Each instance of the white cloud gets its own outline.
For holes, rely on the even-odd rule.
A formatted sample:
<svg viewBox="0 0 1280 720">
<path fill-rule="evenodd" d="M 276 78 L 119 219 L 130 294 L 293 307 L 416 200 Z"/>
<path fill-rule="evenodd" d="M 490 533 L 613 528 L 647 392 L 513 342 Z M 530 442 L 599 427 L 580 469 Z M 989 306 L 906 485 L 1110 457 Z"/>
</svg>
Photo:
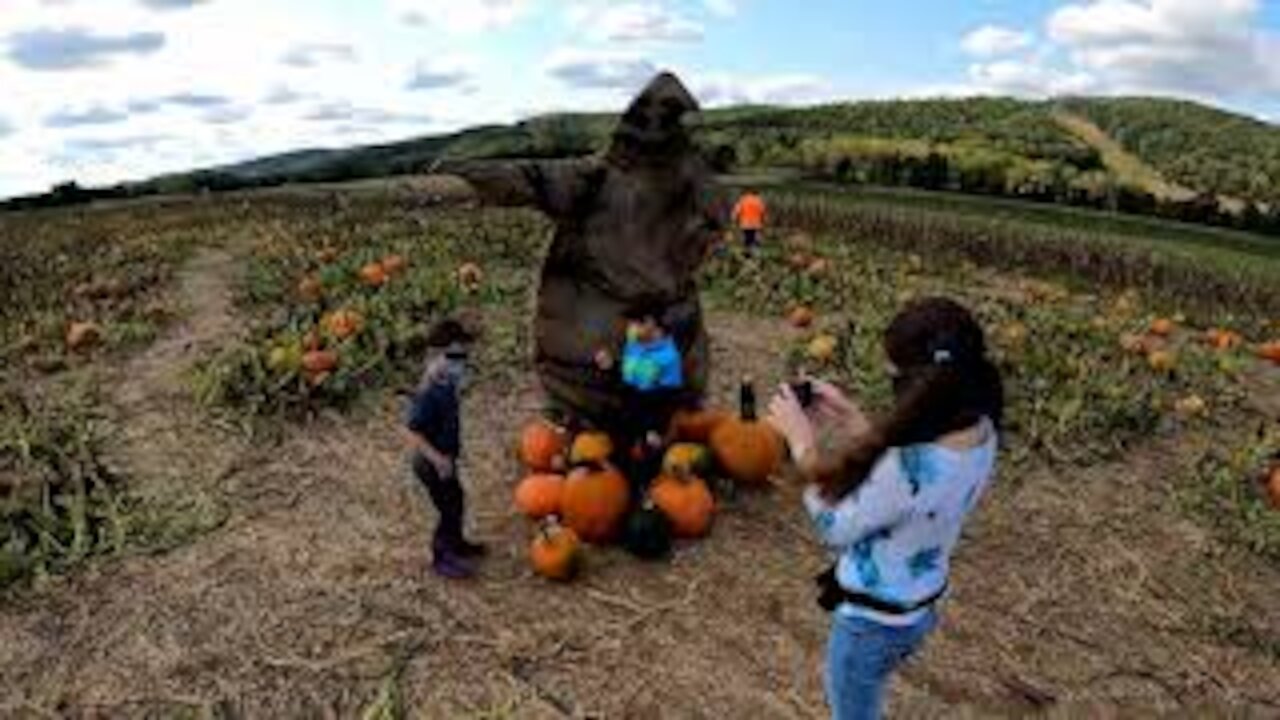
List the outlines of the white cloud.
<svg viewBox="0 0 1280 720">
<path fill-rule="evenodd" d="M 1049 36 L 1068 53 L 1073 64 L 1100 77 L 1106 84 L 1124 90 L 1203 94 L 1233 95 L 1252 92 L 1267 93 L 1280 92 L 1280 44 L 1275 36 L 1261 29 L 1258 0 L 1095 0 L 1058 9 L 1048 20 Z"/>
<path fill-rule="evenodd" d="M 468 59 L 456 58 L 424 58 L 417 61 L 407 85 L 407 89 L 416 91 L 455 88 L 464 85 L 472 78 L 474 63 Z"/>
<path fill-rule="evenodd" d="M 306 43 L 295 46 L 285 53 L 281 60 L 285 64 L 293 67 L 304 68 L 312 68 L 326 63 L 339 62 L 354 62 L 357 57 L 356 51 L 352 45 L 338 42 L 318 42 L 314 43 Z"/>
<path fill-rule="evenodd" d="M 973 86 L 972 90 L 983 93 L 1032 97 L 1079 94 L 1087 93 L 1095 89 L 1097 80 L 1087 73 L 1064 71 L 1046 65 L 1034 58 L 1002 60 L 971 65 L 969 69 L 969 76 Z"/>
<path fill-rule="evenodd" d="M 821 103 L 834 98 L 834 91 L 830 83 L 820 77 L 804 74 L 790 74 L 755 76 L 741 76 L 720 73 L 716 74 L 696 74 L 693 90 L 695 95 L 704 106 L 710 107 L 741 104 L 804 105 Z"/>
<path fill-rule="evenodd" d="M 605 4 L 579 4 L 570 6 L 570 18 L 587 36 L 615 43 L 678 42 L 696 42 L 703 38 L 703 29 L 700 24 L 656 2 L 626 2 Z"/>
<path fill-rule="evenodd" d="M 530 9 L 531 0 L 390 0 L 391 7 L 399 18 L 412 25 L 433 26 L 457 33 L 477 33 L 502 28 L 510 25 L 520 18 Z"/>
<path fill-rule="evenodd" d="M 962 47 L 966 53 L 979 57 L 991 57 L 999 55 L 1006 55 L 1029 47 L 1033 41 L 1033 37 L 1030 33 L 994 25 L 986 25 L 969 33 L 962 41 Z"/>
<path fill-rule="evenodd" d="M 618 51 L 594 51 L 570 49 L 561 49 L 554 52 L 544 63 L 544 69 L 547 74 L 572 87 L 579 88 L 635 91 L 640 89 L 658 70 L 657 66 L 642 55 Z"/>
</svg>

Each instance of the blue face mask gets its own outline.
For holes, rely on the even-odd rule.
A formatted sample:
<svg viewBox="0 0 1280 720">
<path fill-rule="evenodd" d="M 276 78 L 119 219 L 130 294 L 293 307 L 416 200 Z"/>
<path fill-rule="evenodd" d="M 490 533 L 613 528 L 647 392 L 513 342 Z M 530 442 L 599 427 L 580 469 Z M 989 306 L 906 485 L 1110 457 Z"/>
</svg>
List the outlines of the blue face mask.
<svg viewBox="0 0 1280 720">
<path fill-rule="evenodd" d="M 450 358 L 446 360 L 442 373 L 442 377 L 448 384 L 461 389 L 465 384 L 469 376 L 466 360 L 464 359 Z"/>
</svg>

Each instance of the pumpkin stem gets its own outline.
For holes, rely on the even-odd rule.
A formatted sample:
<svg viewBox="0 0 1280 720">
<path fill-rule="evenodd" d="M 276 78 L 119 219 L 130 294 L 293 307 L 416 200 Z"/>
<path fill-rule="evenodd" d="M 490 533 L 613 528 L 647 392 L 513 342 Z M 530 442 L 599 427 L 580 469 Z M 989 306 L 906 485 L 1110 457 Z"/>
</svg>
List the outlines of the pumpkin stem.
<svg viewBox="0 0 1280 720">
<path fill-rule="evenodd" d="M 754 388 L 750 376 L 743 379 L 740 388 L 740 415 L 743 421 L 752 422 L 757 420 L 756 398 Z"/>
</svg>

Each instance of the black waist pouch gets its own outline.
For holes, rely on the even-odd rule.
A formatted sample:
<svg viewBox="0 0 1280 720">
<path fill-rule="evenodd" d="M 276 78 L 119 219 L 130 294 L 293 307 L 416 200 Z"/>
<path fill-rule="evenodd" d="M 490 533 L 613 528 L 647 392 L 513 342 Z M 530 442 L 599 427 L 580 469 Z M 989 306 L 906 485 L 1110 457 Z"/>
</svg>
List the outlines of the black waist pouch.
<svg viewBox="0 0 1280 720">
<path fill-rule="evenodd" d="M 819 590 L 818 603 L 824 610 L 831 612 L 846 602 L 890 615 L 905 615 L 931 606 L 945 594 L 948 586 L 944 583 L 939 590 L 920 602 L 907 606 L 891 602 L 863 593 L 849 591 L 840 584 L 836 576 L 836 565 L 832 566 L 814 578 Z"/>
</svg>

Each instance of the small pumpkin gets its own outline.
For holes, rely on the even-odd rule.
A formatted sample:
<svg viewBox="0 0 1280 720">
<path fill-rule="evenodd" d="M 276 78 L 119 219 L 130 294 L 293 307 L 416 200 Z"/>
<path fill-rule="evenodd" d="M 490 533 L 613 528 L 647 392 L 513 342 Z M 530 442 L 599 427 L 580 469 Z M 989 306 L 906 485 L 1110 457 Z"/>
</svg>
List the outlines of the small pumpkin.
<svg viewBox="0 0 1280 720">
<path fill-rule="evenodd" d="M 460 286 L 465 290 L 469 292 L 476 292 L 484 282 L 484 273 L 480 266 L 473 262 L 468 262 L 461 265 L 456 272 L 457 280 Z"/>
<path fill-rule="evenodd" d="M 1214 349 L 1223 351 L 1234 349 L 1242 344 L 1243 339 L 1238 333 L 1220 328 L 1214 328 L 1205 332 L 1205 342 Z"/>
<path fill-rule="evenodd" d="M 782 440 L 771 426 L 757 418 L 755 392 L 750 380 L 744 380 L 740 389 L 740 416 L 728 420 L 715 429 L 710 438 L 710 445 L 717 464 L 728 477 L 744 485 L 755 486 L 764 485 L 780 466 L 783 454 Z"/>
<path fill-rule="evenodd" d="M 1263 476 L 1263 485 L 1269 502 L 1274 509 L 1280 510 L 1280 457 L 1272 460 L 1270 466 Z"/>
<path fill-rule="evenodd" d="M 712 463 L 710 453 L 705 446 L 693 443 L 677 443 L 668 449 L 663 460 L 663 472 L 669 474 L 677 474 L 683 472 L 699 476 L 704 476 L 710 471 Z"/>
<path fill-rule="evenodd" d="M 337 249 L 330 247 L 325 247 L 317 252 L 317 259 L 323 264 L 327 264 L 335 262 L 339 256 L 339 253 Z"/>
<path fill-rule="evenodd" d="M 302 366 L 304 370 L 313 375 L 331 372 L 337 368 L 339 361 L 338 354 L 330 350 L 312 350 L 303 354 L 302 359 Z"/>
<path fill-rule="evenodd" d="M 606 433 L 589 431 L 581 433 L 574 439 L 570 453 L 570 464 L 575 465 L 587 463 L 598 463 L 608 460 L 614 452 L 614 446 L 611 439 Z"/>
<path fill-rule="evenodd" d="M 558 469 L 557 465 L 563 465 L 563 457 L 567 444 L 567 431 L 544 420 L 538 420 L 527 425 L 521 433 L 518 451 L 519 458 L 525 466 L 536 472 L 544 473 Z"/>
<path fill-rule="evenodd" d="M 666 515 L 654 505 L 653 501 L 647 500 L 643 505 L 627 515 L 623 525 L 621 544 L 623 548 L 636 557 L 646 560 L 658 560 L 666 557 L 670 554 L 672 545 L 672 524 Z"/>
<path fill-rule="evenodd" d="M 341 309 L 328 314 L 322 319 L 322 323 L 328 333 L 339 340 L 344 340 L 357 334 L 363 330 L 364 324 L 364 317 L 359 312 L 348 309 Z"/>
<path fill-rule="evenodd" d="M 1161 337 L 1169 337 L 1174 331 L 1176 326 L 1173 320 L 1169 318 L 1160 317 L 1153 320 L 1149 328 L 1150 334 Z"/>
<path fill-rule="evenodd" d="M 1147 356 L 1147 361 L 1152 370 L 1163 373 L 1167 373 L 1171 372 L 1176 368 L 1177 362 L 1176 356 L 1173 352 L 1166 350 L 1157 350 L 1150 352 Z"/>
<path fill-rule="evenodd" d="M 1191 394 L 1176 401 L 1174 406 L 1175 412 L 1180 418 L 1187 420 L 1201 416 L 1207 411 L 1207 403 L 1200 395 Z"/>
<path fill-rule="evenodd" d="M 360 269 L 359 274 L 360 279 L 363 284 L 368 287 L 380 287 L 386 283 L 388 278 L 386 270 L 381 263 L 373 262 L 365 265 Z"/>
<path fill-rule="evenodd" d="M 1001 343 L 1007 347 L 1016 348 L 1022 347 L 1030 333 L 1026 325 L 1020 322 L 1012 322 L 1005 325 L 1000 329 L 999 336 Z"/>
<path fill-rule="evenodd" d="M 538 530 L 530 546 L 529 554 L 531 567 L 538 575 L 556 581 L 564 582 L 573 579 L 581 569 L 581 541 L 573 530 L 560 524 L 555 517 L 550 517 Z"/>
<path fill-rule="evenodd" d="M 798 271 L 803 271 L 807 269 L 813 261 L 812 256 L 807 252 L 796 252 L 789 256 L 788 261 L 791 268 Z"/>
<path fill-rule="evenodd" d="M 560 514 L 563 489 L 565 480 L 563 476 L 550 474 L 533 474 L 521 481 L 516 487 L 514 497 L 515 505 L 520 512 L 533 519 L 541 519 L 550 515 Z"/>
<path fill-rule="evenodd" d="M 72 322 L 69 326 L 65 338 L 66 346 L 73 351 L 81 351 L 86 350 L 97 344 L 102 339 L 102 329 L 98 324 L 91 322 Z"/>
<path fill-rule="evenodd" d="M 1280 340 L 1261 344 L 1257 350 L 1257 355 L 1260 359 L 1267 360 L 1280 366 Z"/>
<path fill-rule="evenodd" d="M 381 260 L 381 264 L 387 275 L 394 275 L 400 273 L 407 267 L 407 263 L 404 257 L 398 254 L 391 254 L 386 256 Z"/>
<path fill-rule="evenodd" d="M 625 478 L 612 466 L 602 463 L 577 467 L 568 476 L 564 484 L 561 497 L 561 516 L 565 525 L 574 530 L 585 542 L 598 543 L 607 542 L 616 536 L 629 505 L 629 487 Z"/>
<path fill-rule="evenodd" d="M 793 326 L 797 328 L 806 328 L 812 325 L 815 319 L 815 315 L 812 309 L 807 306 L 801 305 L 792 309 L 788 316 L 788 322 Z"/>
<path fill-rule="evenodd" d="M 654 503 L 668 518 L 677 537 L 690 539 L 703 537 L 710 531 L 715 511 L 715 501 L 706 483 L 697 477 L 687 473 L 675 473 L 662 475 L 654 483 L 650 491 L 650 495 Z"/>
<path fill-rule="evenodd" d="M 729 413 L 719 410 L 699 409 L 701 410 L 678 410 L 673 417 L 671 427 L 671 433 L 677 441 L 706 445 L 709 441 L 711 434 L 718 425 L 732 417 Z"/>
<path fill-rule="evenodd" d="M 838 347 L 838 339 L 830 335 L 823 334 L 812 339 L 806 348 L 806 354 L 808 358 L 816 362 L 823 363 L 829 363 L 834 359 L 836 351 Z"/>
<path fill-rule="evenodd" d="M 278 345 L 272 348 L 268 355 L 268 368 L 274 372 L 283 374 L 297 371 L 302 365 L 302 349 L 300 343 L 295 342 Z"/>
<path fill-rule="evenodd" d="M 323 296 L 323 286 L 320 280 L 313 275 L 308 275 L 298 282 L 297 292 L 300 299 L 305 302 L 310 303 L 318 302 Z"/>
</svg>

